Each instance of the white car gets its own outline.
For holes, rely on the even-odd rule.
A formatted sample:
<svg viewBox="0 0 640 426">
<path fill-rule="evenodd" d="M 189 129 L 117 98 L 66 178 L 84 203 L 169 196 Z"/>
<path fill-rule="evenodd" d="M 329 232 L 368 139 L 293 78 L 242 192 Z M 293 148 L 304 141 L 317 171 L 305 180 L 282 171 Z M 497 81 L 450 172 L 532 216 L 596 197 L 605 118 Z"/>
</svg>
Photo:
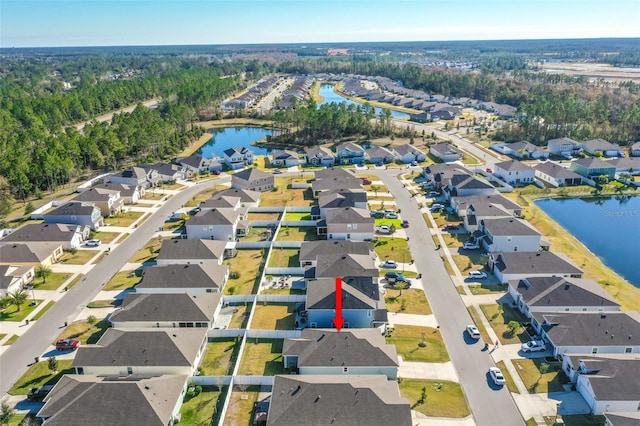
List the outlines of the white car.
<svg viewBox="0 0 640 426">
<path fill-rule="evenodd" d="M 468 277 L 474 279 L 485 279 L 487 278 L 487 274 L 485 272 L 479 271 L 471 271 L 470 273 L 469 271 Z"/>
<path fill-rule="evenodd" d="M 496 367 L 490 367 L 489 369 L 489 373 L 495 385 L 500 386 L 505 385 L 506 383 L 505 379 L 500 369 Z"/>
<path fill-rule="evenodd" d="M 533 352 L 544 351 L 546 350 L 546 346 L 543 340 L 532 340 L 530 341 L 522 344 L 522 351 L 525 352 Z"/>
<path fill-rule="evenodd" d="M 386 260 L 386 261 L 382 263 L 382 268 L 385 269 L 396 269 L 398 266 L 397 262 L 393 260 Z"/>
<path fill-rule="evenodd" d="M 399 217 L 397 213 L 393 212 L 389 213 L 387 213 L 385 214 L 385 218 L 392 219 L 398 219 Z"/>
<path fill-rule="evenodd" d="M 469 336 L 474 339 L 478 340 L 481 336 L 479 331 L 477 327 L 474 325 L 468 325 L 466 328 L 466 330 Z"/>
<path fill-rule="evenodd" d="M 382 225 L 375 228 L 376 232 L 383 234 L 391 234 L 391 230 L 389 226 L 387 225 Z"/>
<path fill-rule="evenodd" d="M 480 247 L 478 243 L 470 242 L 468 241 L 463 244 L 463 249 L 467 249 L 471 250 L 475 249 L 479 249 Z"/>
<path fill-rule="evenodd" d="M 97 239 L 91 239 L 86 242 L 86 246 L 91 247 L 96 247 L 100 245 L 101 244 L 101 240 Z"/>
<path fill-rule="evenodd" d="M 437 197 L 441 194 L 440 193 L 435 191 L 431 191 L 428 193 L 428 197 Z"/>
</svg>

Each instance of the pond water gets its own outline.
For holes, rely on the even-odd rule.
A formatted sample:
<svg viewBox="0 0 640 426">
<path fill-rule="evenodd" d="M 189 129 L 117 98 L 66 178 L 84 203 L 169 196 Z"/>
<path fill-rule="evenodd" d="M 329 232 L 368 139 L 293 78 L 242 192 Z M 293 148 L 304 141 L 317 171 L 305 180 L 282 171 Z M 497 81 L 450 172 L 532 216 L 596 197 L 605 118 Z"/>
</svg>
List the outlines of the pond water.
<svg viewBox="0 0 640 426">
<path fill-rule="evenodd" d="M 322 84 L 319 91 L 320 96 L 324 98 L 323 102 L 319 103 L 318 106 L 319 107 L 324 104 L 331 103 L 339 103 L 344 102 L 348 105 L 352 104 L 359 105 L 363 105 L 362 103 L 356 102 L 338 94 L 334 90 L 334 85 L 326 84 Z M 390 109 L 392 117 L 397 118 L 409 118 L 408 114 L 400 112 Z M 382 108 L 375 107 L 375 112 L 378 116 L 382 112 Z"/>
<path fill-rule="evenodd" d="M 224 150 L 235 147 L 241 146 L 251 149 L 257 155 L 261 155 L 270 154 L 270 150 L 250 144 L 261 139 L 265 139 L 267 135 L 271 135 L 275 133 L 273 130 L 253 127 L 225 127 L 221 128 L 212 129 L 208 132 L 213 135 L 210 140 L 198 150 L 197 154 L 207 158 L 218 157 L 222 157 Z"/>
<path fill-rule="evenodd" d="M 579 240 L 608 266 L 635 286 L 640 288 L 640 268 L 638 264 L 640 260 L 640 197 L 617 196 L 604 198 L 543 199 L 535 202 L 540 208 Z"/>
</svg>

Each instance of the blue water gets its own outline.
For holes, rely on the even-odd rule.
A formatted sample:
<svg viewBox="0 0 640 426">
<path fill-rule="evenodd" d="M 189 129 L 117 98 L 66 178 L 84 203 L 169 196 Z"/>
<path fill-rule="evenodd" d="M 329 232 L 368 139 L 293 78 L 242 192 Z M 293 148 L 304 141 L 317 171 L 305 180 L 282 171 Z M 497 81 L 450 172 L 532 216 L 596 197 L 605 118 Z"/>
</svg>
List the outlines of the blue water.
<svg viewBox="0 0 640 426">
<path fill-rule="evenodd" d="M 252 145 L 251 143 L 264 138 L 275 133 L 273 130 L 251 127 L 224 127 L 226 128 L 213 129 L 208 132 L 212 134 L 212 138 L 198 150 L 198 154 L 206 158 L 218 157 L 222 157 L 224 150 L 231 148 L 240 146 L 249 148 L 257 155 L 265 155 L 270 153 L 270 150 Z"/>
<path fill-rule="evenodd" d="M 603 262 L 636 287 L 640 287 L 640 197 L 621 197 L 576 199 L 547 199 L 535 201 L 541 209 L 583 243 L 586 247 L 600 258 Z"/>
<path fill-rule="evenodd" d="M 323 102 L 319 103 L 318 107 L 324 104 L 329 103 L 339 103 L 344 102 L 348 105 L 352 104 L 357 105 L 363 105 L 363 104 L 353 101 L 338 94 L 333 91 L 334 86 L 329 84 L 322 84 L 319 91 L 320 96 L 324 97 Z M 409 118 L 408 114 L 400 112 L 390 109 L 392 117 L 397 118 Z M 375 114 L 378 115 L 382 113 L 382 108 L 375 107 Z"/>
</svg>

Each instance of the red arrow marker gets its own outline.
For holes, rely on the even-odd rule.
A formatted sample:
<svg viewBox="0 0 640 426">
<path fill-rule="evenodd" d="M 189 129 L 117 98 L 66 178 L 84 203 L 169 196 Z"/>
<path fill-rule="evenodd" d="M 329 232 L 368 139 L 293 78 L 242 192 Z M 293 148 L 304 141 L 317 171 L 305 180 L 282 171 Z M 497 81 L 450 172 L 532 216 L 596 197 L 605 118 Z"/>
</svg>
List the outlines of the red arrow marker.
<svg viewBox="0 0 640 426">
<path fill-rule="evenodd" d="M 336 290 L 335 288 L 336 306 L 336 318 L 332 321 L 337 330 L 340 331 L 343 326 L 345 321 L 342 317 L 342 280 L 338 277 L 335 282 Z"/>
</svg>

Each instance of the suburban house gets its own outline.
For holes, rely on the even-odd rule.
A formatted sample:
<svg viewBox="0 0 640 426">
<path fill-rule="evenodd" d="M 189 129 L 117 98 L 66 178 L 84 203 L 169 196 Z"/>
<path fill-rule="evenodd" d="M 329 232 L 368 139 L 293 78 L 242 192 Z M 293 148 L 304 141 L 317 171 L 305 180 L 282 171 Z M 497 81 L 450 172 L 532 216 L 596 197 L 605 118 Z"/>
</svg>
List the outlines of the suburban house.
<svg viewBox="0 0 640 426">
<path fill-rule="evenodd" d="M 305 160 L 307 164 L 329 166 L 335 165 L 335 157 L 330 149 L 322 146 L 318 146 L 316 147 L 310 147 L 305 150 Z"/>
<path fill-rule="evenodd" d="M 96 344 L 86 345 L 81 345 L 77 350 L 72 366 L 77 374 L 124 376 L 148 376 L 170 374 L 177 374 L 190 376 L 194 374 L 205 350 L 207 342 L 207 328 L 201 328 L 166 329 L 160 328 L 144 330 L 124 330 L 109 328 Z"/>
<path fill-rule="evenodd" d="M 135 289 L 137 293 L 153 293 L 157 294 L 178 293 L 214 293 L 221 292 L 227 280 L 230 268 L 226 265 L 191 265 L 182 265 L 150 266 L 143 269 L 143 276 L 141 282 L 137 285 Z"/>
<path fill-rule="evenodd" d="M 77 202 L 68 202 L 57 207 L 43 215 L 44 223 L 51 224 L 86 225 L 93 231 L 98 231 L 100 227 L 104 225 L 104 223 L 100 208 L 92 204 Z"/>
<path fill-rule="evenodd" d="M 318 223 L 317 230 L 318 235 L 326 234 L 328 240 L 332 240 L 336 239 L 341 240 L 352 240 L 361 241 L 372 240 L 374 235 L 374 226 L 375 220 L 370 215 L 369 211 L 365 209 L 350 207 L 341 208 L 327 209 L 324 230 L 322 221 Z"/>
<path fill-rule="evenodd" d="M 23 289 L 25 285 L 32 281 L 35 275 L 35 268 L 31 266 L 0 265 L 0 298 L 4 298 L 10 293 Z"/>
<path fill-rule="evenodd" d="M 90 227 L 82 225 L 75 225 L 39 223 L 40 224 L 28 224 L 17 229 L 0 240 L 0 243 L 13 242 L 27 243 L 28 242 L 51 242 L 60 243 L 65 250 L 77 248 L 90 236 Z"/>
<path fill-rule="evenodd" d="M 414 114 L 410 114 L 410 116 L 409 120 L 415 122 L 422 123 L 426 123 L 431 122 L 431 114 L 428 112 L 422 112 L 424 113 Z M 415 109 L 421 109 L 419 107 Z"/>
<path fill-rule="evenodd" d="M 223 158 L 226 165 L 232 170 L 240 169 L 241 168 L 252 165 L 254 161 L 254 152 L 246 147 L 235 147 L 224 150 L 223 154 Z"/>
<path fill-rule="evenodd" d="M 584 158 L 575 160 L 570 163 L 570 169 L 584 178 L 593 179 L 597 179 L 602 176 L 605 176 L 611 180 L 615 178 L 616 168 L 615 166 L 598 158 Z"/>
<path fill-rule="evenodd" d="M 466 176 L 472 176 L 471 172 L 464 167 L 458 164 L 433 164 L 423 168 L 423 174 L 427 183 L 431 184 L 436 189 L 440 189 L 448 185 L 453 176 L 457 176 L 461 175 Z"/>
<path fill-rule="evenodd" d="M 273 189 L 275 180 L 273 175 L 264 172 L 255 168 L 248 168 L 232 175 L 231 186 L 235 189 L 239 189 L 250 190 L 260 192 L 268 191 Z"/>
<path fill-rule="evenodd" d="M 260 202 L 261 197 L 261 193 L 256 191 L 241 189 L 235 189 L 231 188 L 231 189 L 224 190 L 217 193 L 218 196 L 224 196 L 239 197 L 241 202 L 241 207 L 258 207 Z"/>
<path fill-rule="evenodd" d="M 383 147 L 377 146 L 373 146 L 365 150 L 365 160 L 373 164 L 380 165 L 390 163 L 396 160 L 396 154 L 389 149 Z"/>
<path fill-rule="evenodd" d="M 526 141 L 519 141 L 521 142 L 507 143 L 496 143 L 491 145 L 491 149 L 492 149 L 502 154 L 511 156 L 522 160 L 531 159 L 537 159 L 548 158 L 549 153 L 541 148 Z"/>
<path fill-rule="evenodd" d="M 80 193 L 70 200 L 74 202 L 87 203 L 92 203 L 100 208 L 101 214 L 105 217 L 116 215 L 121 212 L 124 204 L 124 202 L 120 195 L 120 191 L 118 190 L 93 187 Z"/>
<path fill-rule="evenodd" d="M 315 266 L 309 267 L 305 270 L 305 278 L 332 278 L 341 277 L 345 279 L 349 277 L 357 277 L 361 281 L 365 281 L 369 284 L 378 282 L 379 274 L 375 263 L 376 258 L 369 253 L 365 254 L 357 254 L 349 253 L 345 254 L 339 253 L 332 253 L 330 254 L 322 254 L 317 256 Z"/>
<path fill-rule="evenodd" d="M 630 156 L 636 157 L 640 156 L 640 141 L 636 142 L 631 145 L 629 150 Z"/>
<path fill-rule="evenodd" d="M 136 204 L 141 197 L 140 187 L 136 186 L 132 186 L 124 184 L 111 183 L 95 184 L 94 188 L 98 190 L 114 190 L 119 191 L 121 198 L 124 204 Z"/>
<path fill-rule="evenodd" d="M 217 265 L 222 265 L 223 260 L 228 257 L 233 257 L 235 254 L 233 249 L 226 249 L 227 242 L 218 240 L 190 239 L 172 239 L 168 240 L 163 240 L 158 256 L 156 258 L 156 265 L 161 266 L 184 264 Z"/>
<path fill-rule="evenodd" d="M 640 412 L 636 411 L 637 412 L 606 412 L 602 413 L 605 418 L 604 426 L 636 426 L 640 421 Z"/>
<path fill-rule="evenodd" d="M 339 164 L 363 164 L 365 157 L 365 151 L 362 147 L 351 142 L 348 142 L 340 144 L 336 147 L 336 152 L 337 160 Z"/>
<path fill-rule="evenodd" d="M 554 139 L 547 141 L 547 149 L 549 153 L 558 156 L 567 158 L 571 158 L 573 156 L 579 155 L 581 151 L 580 143 L 573 140 L 569 138 L 564 137 L 562 138 Z"/>
<path fill-rule="evenodd" d="M 297 166 L 300 162 L 299 157 L 297 152 L 290 150 L 281 150 L 271 153 L 270 164 L 275 167 L 292 167 Z"/>
<path fill-rule="evenodd" d="M 242 205 L 240 197 L 229 196 L 223 195 L 214 195 L 206 201 L 200 203 L 199 207 L 200 211 L 204 211 L 216 208 L 230 208 L 234 210 L 240 209 Z"/>
<path fill-rule="evenodd" d="M 413 162 L 422 162 L 426 160 L 426 154 L 413 146 L 409 144 L 405 144 L 393 147 L 396 154 L 396 159 L 405 164 L 409 164 Z"/>
<path fill-rule="evenodd" d="M 550 351 L 554 357 L 563 356 L 567 354 L 640 354 L 640 314 L 634 311 L 629 312 L 601 312 L 533 313 L 530 324 L 548 345 Z"/>
<path fill-rule="evenodd" d="M 455 173 L 450 178 L 447 185 L 443 189 L 443 193 L 449 200 L 453 197 L 462 197 L 476 195 L 492 195 L 498 193 L 495 187 L 484 178 L 466 174 Z"/>
<path fill-rule="evenodd" d="M 536 177 L 541 180 L 556 187 L 578 185 L 582 183 L 582 176 L 558 164 L 551 161 L 547 161 L 534 166 L 534 168 Z"/>
<path fill-rule="evenodd" d="M 318 197 L 322 192 L 340 190 L 362 190 L 362 180 L 356 177 L 352 172 L 339 168 L 337 169 L 328 169 L 315 172 L 315 178 L 311 185 L 314 197 Z"/>
<path fill-rule="evenodd" d="M 516 186 L 524 186 L 533 183 L 535 179 L 535 170 L 522 162 L 515 160 L 497 163 L 495 164 L 494 175 L 498 177 L 509 185 Z"/>
<path fill-rule="evenodd" d="M 365 376 L 343 375 L 318 376 L 314 375 L 300 376 L 275 376 L 266 426 L 283 426 L 300 425 L 302 416 L 306 425 L 381 425 L 412 426 L 411 410 L 409 402 L 400 396 L 397 381 L 390 381 L 383 375 L 369 375 Z"/>
<path fill-rule="evenodd" d="M 326 191 L 319 194 L 318 201 L 318 206 L 312 206 L 312 210 L 311 213 L 312 219 L 326 219 L 326 212 L 330 209 L 336 209 L 348 207 L 353 207 L 361 209 L 367 209 L 367 193 L 361 190 L 355 191 L 347 190 L 343 191 L 340 190 L 336 191 Z"/>
<path fill-rule="evenodd" d="M 387 314 L 384 297 L 380 295 L 378 285 L 372 282 L 371 277 L 353 275 L 342 279 L 342 301 L 344 328 L 377 328 L 387 323 Z M 307 296 L 305 309 L 302 313 L 301 326 L 313 328 L 334 328 L 333 319 L 335 319 L 335 293 L 336 289 L 335 278 L 319 278 L 307 280 Z M 323 275 L 337 275 L 326 271 Z"/>
<path fill-rule="evenodd" d="M 618 144 L 611 143 L 610 142 L 599 138 L 579 143 L 583 151 L 593 156 L 616 157 L 621 157 L 625 155 L 623 151 Z"/>
<path fill-rule="evenodd" d="M 298 368 L 298 374 L 305 375 L 341 375 L 345 374 L 362 375 L 377 375 L 382 374 L 392 380 L 397 379 L 399 364 L 395 346 L 387 343 L 379 330 L 369 328 L 344 330 L 339 332 L 334 329 L 315 329 L 305 328 L 299 338 L 285 339 L 282 352 L 285 368 Z"/>
<path fill-rule="evenodd" d="M 109 318 L 113 328 L 124 329 L 173 328 L 213 328 L 213 324 L 222 306 L 222 298 L 221 293 L 205 293 L 191 294 L 187 293 L 171 294 L 129 293 L 125 296 L 121 307 L 116 310 Z"/>
<path fill-rule="evenodd" d="M 62 243 L 58 242 L 8 242 L 0 241 L 0 265 L 7 265 L 32 266 L 37 267 L 39 266 L 48 267 L 57 262 L 64 255 Z"/>
<path fill-rule="evenodd" d="M 125 184 L 131 186 L 137 186 L 141 188 L 141 192 L 140 196 L 144 197 L 144 190 L 157 185 L 160 179 L 156 170 L 152 168 L 148 171 L 143 168 L 134 166 L 116 174 L 111 175 L 109 179 L 111 183 L 116 183 Z"/>
<path fill-rule="evenodd" d="M 519 310 L 527 317 L 531 317 L 532 313 L 545 312 L 595 311 L 599 312 L 606 311 L 620 311 L 620 304 L 595 281 L 584 279 L 553 277 L 529 277 L 523 279 L 510 281 L 508 292 L 515 302 Z"/>
<path fill-rule="evenodd" d="M 43 420 L 45 426 L 82 426 L 96 424 L 122 425 L 131 424 L 150 426 L 164 426 L 177 424 L 186 388 L 187 375 L 164 375 L 157 377 L 104 377 L 89 375 L 64 375 L 45 399 L 45 404 L 37 414 L 37 418 Z"/>
<path fill-rule="evenodd" d="M 463 152 L 456 148 L 452 145 L 448 143 L 439 143 L 437 144 L 430 145 L 429 149 L 431 154 L 438 159 L 443 162 L 452 162 L 461 160 L 464 156 Z"/>
<path fill-rule="evenodd" d="M 489 268 L 496 276 L 500 283 L 506 284 L 512 280 L 518 280 L 530 277 L 539 277 L 552 276 L 578 278 L 582 278 L 583 271 L 577 267 L 567 259 L 558 254 L 547 251 L 537 252 L 515 252 L 493 253 L 489 253 Z"/>
<path fill-rule="evenodd" d="M 214 170 L 221 170 L 222 166 L 218 162 L 214 162 L 212 159 L 208 159 L 198 155 L 191 155 L 186 157 L 182 157 L 175 160 L 182 168 L 185 172 L 188 177 L 195 174 L 201 174 L 210 172 Z"/>
<path fill-rule="evenodd" d="M 614 159 L 609 160 L 606 162 L 616 168 L 616 174 L 619 175 L 625 173 L 635 175 L 640 174 L 640 157 L 622 157 Z"/>
<path fill-rule="evenodd" d="M 312 266 L 313 267 L 317 266 L 317 260 L 318 256 L 335 255 L 345 255 L 349 254 L 356 255 L 369 255 L 372 259 L 376 259 L 376 255 L 372 243 L 363 241 L 339 240 L 321 240 L 317 241 L 307 241 L 302 243 L 299 252 L 300 267 Z"/>
<path fill-rule="evenodd" d="M 592 414 L 599 415 L 611 412 L 626 412 L 639 414 L 629 425 L 637 425 L 640 421 L 640 414 L 637 410 L 640 405 L 640 380 L 636 379 L 640 369 L 640 360 L 636 358 L 625 358 L 614 356 L 590 356 L 568 355 L 563 358 L 563 369 L 567 375 L 576 386 L 576 390 L 580 393 L 589 407 Z"/>
<path fill-rule="evenodd" d="M 184 167 L 180 167 L 176 164 L 162 163 L 156 163 L 154 164 L 147 164 L 139 166 L 142 168 L 149 174 L 152 170 L 156 170 L 158 177 L 161 182 L 174 182 L 179 179 L 185 179 L 186 176 Z"/>
<path fill-rule="evenodd" d="M 510 217 L 512 218 L 504 218 L 482 219 L 477 231 L 473 234 L 476 240 L 480 242 L 486 251 L 491 253 L 502 252 L 516 252 L 520 251 L 529 252 L 534 252 L 540 250 L 542 246 L 548 250 L 548 243 L 543 243 L 542 235 L 530 225 L 527 221 L 521 219 Z"/>
<path fill-rule="evenodd" d="M 244 219 L 245 210 L 241 209 L 236 210 L 229 208 L 213 208 L 198 213 L 186 220 L 185 225 L 186 233 L 188 239 L 207 239 L 227 241 L 235 241 L 237 236 L 244 233 L 246 229 L 245 224 L 240 224 Z"/>
<path fill-rule="evenodd" d="M 487 219 L 522 217 L 522 209 L 519 205 L 508 199 L 500 194 L 493 195 L 479 195 L 460 197 L 452 197 L 451 201 L 451 205 L 455 213 L 464 220 L 464 225 L 468 232 L 472 233 L 477 230 L 481 220 Z"/>
</svg>

